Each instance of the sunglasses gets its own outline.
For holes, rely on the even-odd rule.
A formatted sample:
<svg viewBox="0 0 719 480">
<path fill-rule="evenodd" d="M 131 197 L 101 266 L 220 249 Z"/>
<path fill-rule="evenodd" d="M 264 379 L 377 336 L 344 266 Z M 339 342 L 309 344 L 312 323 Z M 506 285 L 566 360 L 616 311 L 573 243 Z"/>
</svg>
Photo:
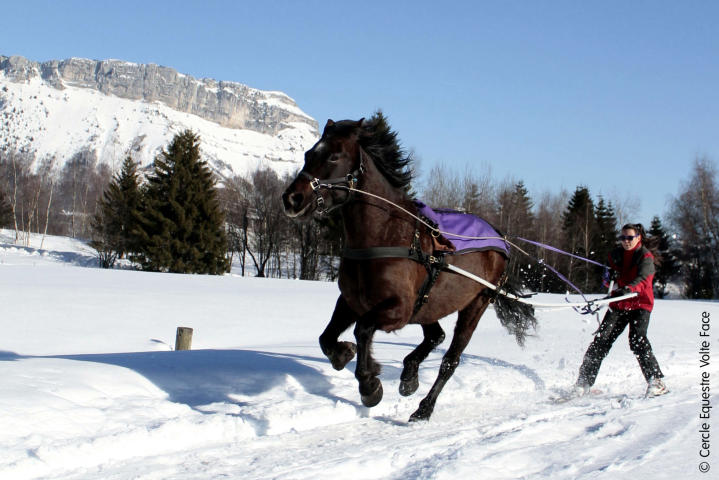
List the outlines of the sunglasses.
<svg viewBox="0 0 719 480">
<path fill-rule="evenodd" d="M 635 238 L 639 236 L 640 235 L 621 235 L 618 237 L 620 241 L 631 241 Z"/>
</svg>

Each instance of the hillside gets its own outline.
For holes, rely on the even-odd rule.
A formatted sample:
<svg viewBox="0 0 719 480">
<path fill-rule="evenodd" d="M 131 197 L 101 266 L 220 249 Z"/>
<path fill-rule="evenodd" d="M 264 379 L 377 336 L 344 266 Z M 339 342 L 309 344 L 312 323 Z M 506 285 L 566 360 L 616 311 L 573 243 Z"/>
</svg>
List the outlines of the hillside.
<svg viewBox="0 0 719 480">
<path fill-rule="evenodd" d="M 167 145 L 174 134 L 188 128 L 201 134 L 203 156 L 221 176 L 244 173 L 261 163 L 281 173 L 294 170 L 301 164 L 303 154 L 318 138 L 317 122 L 302 111 L 292 99 L 282 92 L 261 91 L 238 83 L 194 78 L 167 67 L 137 64 L 115 60 L 66 59 L 39 63 L 20 57 L 0 57 L 0 150 L 32 151 L 39 160 L 54 156 L 61 165 L 82 149 L 93 152 L 96 159 L 118 167 L 129 151 L 143 166 L 152 162 L 159 150 Z"/>
</svg>

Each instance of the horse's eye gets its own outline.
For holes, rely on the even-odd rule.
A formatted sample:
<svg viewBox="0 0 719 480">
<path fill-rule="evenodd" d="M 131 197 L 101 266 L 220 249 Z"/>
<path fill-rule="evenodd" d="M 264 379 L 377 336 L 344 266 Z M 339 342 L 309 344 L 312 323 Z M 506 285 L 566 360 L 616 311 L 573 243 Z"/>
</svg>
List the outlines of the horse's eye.
<svg viewBox="0 0 719 480">
<path fill-rule="evenodd" d="M 327 160 L 330 163 L 336 163 L 340 160 L 341 156 L 337 154 L 333 154 L 329 156 Z"/>
</svg>

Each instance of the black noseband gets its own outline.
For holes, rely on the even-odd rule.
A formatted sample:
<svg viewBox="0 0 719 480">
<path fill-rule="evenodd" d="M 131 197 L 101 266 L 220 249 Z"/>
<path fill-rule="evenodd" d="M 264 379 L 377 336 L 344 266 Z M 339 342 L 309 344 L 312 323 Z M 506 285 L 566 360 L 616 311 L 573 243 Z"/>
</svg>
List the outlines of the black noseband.
<svg viewBox="0 0 719 480">
<path fill-rule="evenodd" d="M 317 209 L 320 214 L 326 214 L 342 206 L 350 201 L 352 197 L 352 192 L 355 188 L 358 182 L 359 176 L 365 172 L 365 168 L 362 159 L 362 155 L 360 152 L 360 164 L 358 168 L 343 177 L 338 177 L 326 179 L 320 179 L 311 175 L 303 170 L 298 175 L 309 180 L 310 185 L 316 197 Z M 334 205 L 328 209 L 324 209 L 324 199 L 321 194 L 321 189 L 330 190 L 341 190 L 349 192 L 346 198 L 343 202 Z"/>
</svg>

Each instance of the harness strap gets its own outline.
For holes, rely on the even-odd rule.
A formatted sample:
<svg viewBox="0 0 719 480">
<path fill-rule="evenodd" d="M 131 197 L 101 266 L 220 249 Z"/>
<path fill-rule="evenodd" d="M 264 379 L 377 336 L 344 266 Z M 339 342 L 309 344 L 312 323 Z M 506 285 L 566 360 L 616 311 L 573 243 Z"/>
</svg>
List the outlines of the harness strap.
<svg viewBox="0 0 719 480">
<path fill-rule="evenodd" d="M 417 314 L 423 305 L 428 302 L 430 291 L 438 279 L 440 273 L 444 270 L 447 265 L 443 255 L 438 257 L 430 256 L 430 257 L 438 260 L 432 263 L 427 264 L 425 263 L 424 265 L 428 273 L 423 283 L 418 292 L 418 296 L 414 306 L 413 316 Z"/>
<path fill-rule="evenodd" d="M 417 261 L 423 265 L 427 271 L 427 275 L 422 285 L 419 290 L 413 313 L 413 317 L 417 314 L 423 305 L 428 302 L 430 290 L 436 282 L 440 274 L 445 268 L 447 264 L 443 254 L 439 255 L 428 255 L 423 252 L 421 248 L 419 224 L 415 231 L 411 250 L 411 254 L 417 257 Z"/>
<path fill-rule="evenodd" d="M 344 248 L 341 257 L 354 260 L 364 260 L 382 258 L 406 258 L 413 259 L 413 252 L 411 248 L 403 247 L 371 247 L 373 248 L 357 249 Z"/>
<path fill-rule="evenodd" d="M 497 284 L 495 289 L 485 289 L 484 293 L 489 299 L 489 304 L 494 304 L 496 301 L 499 294 L 504 291 L 504 286 L 508 280 L 507 270 L 505 270 L 502 274 Z M 530 295 L 523 295 L 522 298 L 528 298 Z"/>
<path fill-rule="evenodd" d="M 413 316 L 417 314 L 421 308 L 428 300 L 430 291 L 436 282 L 441 272 L 446 269 L 447 263 L 444 257 L 444 253 L 438 254 L 427 254 L 421 248 L 419 228 L 416 228 L 412 243 L 409 248 L 405 247 L 373 247 L 362 249 L 356 249 L 344 248 L 342 254 L 343 258 L 354 260 L 363 260 L 387 258 L 402 258 L 412 260 L 423 265 L 427 271 L 427 275 L 418 291 L 416 300 L 413 312 Z"/>
</svg>

